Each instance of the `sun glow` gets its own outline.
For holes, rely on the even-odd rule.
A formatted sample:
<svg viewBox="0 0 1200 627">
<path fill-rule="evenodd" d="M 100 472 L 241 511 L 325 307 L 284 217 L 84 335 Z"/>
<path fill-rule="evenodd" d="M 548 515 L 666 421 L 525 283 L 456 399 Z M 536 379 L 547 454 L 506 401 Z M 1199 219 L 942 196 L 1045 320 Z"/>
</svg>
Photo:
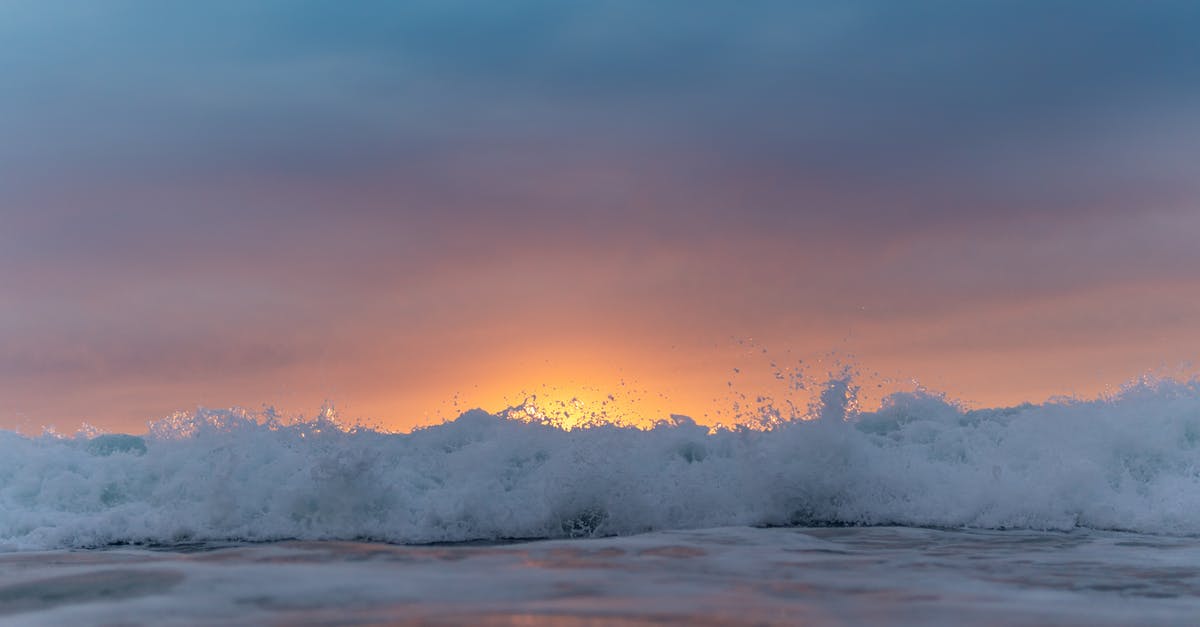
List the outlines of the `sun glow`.
<svg viewBox="0 0 1200 627">
<path fill-rule="evenodd" d="M 540 394 L 529 394 L 518 404 L 508 407 L 497 414 L 510 419 L 553 426 L 565 430 L 596 427 L 604 425 L 629 426 L 644 428 L 651 426 L 653 421 L 636 402 L 620 398 L 616 395 L 584 391 L 551 391 Z"/>
</svg>

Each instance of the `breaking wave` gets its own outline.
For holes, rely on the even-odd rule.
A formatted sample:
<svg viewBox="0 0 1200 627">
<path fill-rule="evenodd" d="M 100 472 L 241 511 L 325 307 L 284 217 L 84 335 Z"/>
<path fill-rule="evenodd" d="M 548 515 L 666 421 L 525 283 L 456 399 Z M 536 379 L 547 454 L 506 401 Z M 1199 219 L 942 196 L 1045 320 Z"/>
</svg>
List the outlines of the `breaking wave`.
<svg viewBox="0 0 1200 627">
<path fill-rule="evenodd" d="M 234 411 L 204 411 L 157 425 L 146 437 L 115 435 L 71 439 L 0 432 L 0 547 L 10 550 L 97 546 L 111 544 L 285 539 L 369 539 L 407 543 L 622 534 L 661 529 L 738 525 L 867 524 L 1060 530 L 1085 527 L 1169 534 L 1200 534 L 1200 385 L 1195 381 L 1142 382 L 1101 400 L 1064 400 L 1002 409 L 964 410 L 938 396 L 921 392 L 892 394 L 876 412 L 846 412 L 846 381 L 833 381 L 811 420 L 781 422 L 766 430 L 709 429 L 677 416 L 648 430 L 608 425 L 568 431 L 473 410 L 448 423 L 403 434 L 341 429 L 325 418 L 289 425 Z"/>
</svg>

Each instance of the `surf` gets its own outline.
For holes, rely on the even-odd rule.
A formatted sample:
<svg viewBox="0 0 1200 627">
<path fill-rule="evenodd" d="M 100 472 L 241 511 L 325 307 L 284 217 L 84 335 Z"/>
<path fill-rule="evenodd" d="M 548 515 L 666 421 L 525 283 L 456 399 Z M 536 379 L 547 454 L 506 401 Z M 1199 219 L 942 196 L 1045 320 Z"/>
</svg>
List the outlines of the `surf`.
<svg viewBox="0 0 1200 627">
<path fill-rule="evenodd" d="M 372 540 L 407 544 L 614 535 L 727 526 L 878 525 L 991 529 L 1064 530 L 1083 528 L 1172 535 L 1200 535 L 1200 385 L 1197 381 L 1143 380 L 1101 399 L 1067 399 L 1003 408 L 969 410 L 926 390 L 891 394 L 876 411 L 859 411 L 849 400 L 846 380 L 828 381 L 818 405 L 805 418 L 770 422 L 764 428 L 706 427 L 679 415 L 645 428 L 600 423 L 569 431 L 510 412 L 469 411 L 446 423 L 399 434 L 343 426 L 326 415 L 294 422 L 242 410 L 200 410 L 156 423 L 144 437 L 118 434 L 68 438 L 0 432 L 0 547 L 11 551 L 131 544 L 161 545 L 194 542 L 305 540 Z"/>
</svg>

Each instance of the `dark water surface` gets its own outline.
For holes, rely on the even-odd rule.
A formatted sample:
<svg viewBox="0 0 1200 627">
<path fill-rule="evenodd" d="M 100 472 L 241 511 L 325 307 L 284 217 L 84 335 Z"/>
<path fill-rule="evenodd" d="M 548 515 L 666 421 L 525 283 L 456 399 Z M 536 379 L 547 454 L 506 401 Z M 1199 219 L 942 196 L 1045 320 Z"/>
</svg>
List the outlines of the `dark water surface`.
<svg viewBox="0 0 1200 627">
<path fill-rule="evenodd" d="M 608 625 L 710 624 L 755 625 L 955 625 L 967 622 L 1006 625 L 1200 625 L 1200 539 L 1094 531 L 1056 532 L 944 530 L 895 527 L 755 529 L 742 527 L 656 533 L 627 537 L 485 545 L 411 546 L 348 542 L 295 542 L 13 553 L 0 554 L 0 623 L 19 625 L 177 624 L 182 625 L 273 624 L 328 625 L 359 624 Z"/>
</svg>

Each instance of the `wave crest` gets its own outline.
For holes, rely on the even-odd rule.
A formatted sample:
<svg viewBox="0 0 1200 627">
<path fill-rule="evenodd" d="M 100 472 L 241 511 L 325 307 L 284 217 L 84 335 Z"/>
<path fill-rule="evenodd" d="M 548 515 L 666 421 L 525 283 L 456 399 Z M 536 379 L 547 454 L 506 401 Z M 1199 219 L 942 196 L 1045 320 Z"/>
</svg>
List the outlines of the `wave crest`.
<svg viewBox="0 0 1200 627">
<path fill-rule="evenodd" d="M 893 394 L 876 412 L 847 412 L 844 395 L 831 394 L 817 420 L 779 422 L 766 430 L 705 428 L 679 416 L 647 430 L 606 424 L 568 431 L 473 410 L 451 422 L 405 434 L 343 429 L 329 413 L 295 425 L 243 411 L 202 411 L 159 422 L 144 439 L 111 435 L 90 439 L 32 438 L 0 431 L 0 545 L 16 550 L 132 543 L 284 539 L 372 539 L 408 543 L 635 533 L 657 529 L 742 525 L 833 524 L 894 524 L 955 527 L 1070 529 L 1078 526 L 1171 534 L 1200 534 L 1200 386 L 1196 382 L 1142 381 L 1108 398 L 968 411 L 927 392 Z"/>
</svg>

